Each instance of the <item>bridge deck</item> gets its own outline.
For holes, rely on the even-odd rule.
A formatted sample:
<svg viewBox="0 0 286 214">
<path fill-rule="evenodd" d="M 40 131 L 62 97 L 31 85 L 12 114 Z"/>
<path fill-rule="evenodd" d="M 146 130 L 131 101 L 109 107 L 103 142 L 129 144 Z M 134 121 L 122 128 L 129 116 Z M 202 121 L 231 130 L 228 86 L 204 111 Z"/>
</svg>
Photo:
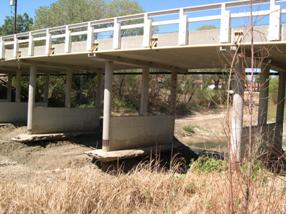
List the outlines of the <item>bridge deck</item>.
<svg viewBox="0 0 286 214">
<path fill-rule="evenodd" d="M 69 66 L 75 70 L 101 71 L 104 67 L 104 60 L 115 61 L 115 69 L 124 69 L 142 67 L 156 67 L 168 70 L 185 71 L 190 68 L 212 68 L 225 67 L 228 62 L 225 52 L 220 48 L 234 46 L 237 39 L 236 32 L 242 32 L 241 45 L 249 45 L 250 39 L 248 28 L 235 28 L 235 20 L 249 18 L 250 14 L 248 6 L 249 1 L 237 1 L 162 11 L 119 17 L 40 30 L 14 35 L 0 37 L 0 72 L 6 72 L 19 67 L 19 61 L 23 70 L 28 70 L 29 63 L 36 63 L 41 71 L 41 67 L 53 66 L 57 70 L 61 67 Z M 254 40 L 256 45 L 265 47 L 270 53 L 269 57 L 275 65 L 282 67 L 286 65 L 284 54 L 286 50 L 286 32 L 282 17 L 286 12 L 284 1 L 260 1 L 253 1 L 257 7 L 253 13 L 255 18 L 267 19 L 266 23 L 258 23 L 254 30 Z M 194 31 L 191 27 L 193 23 L 202 22 L 207 22 L 216 21 L 220 25 L 217 29 Z M 210 11 L 209 15 L 196 17 L 192 16 L 192 12 L 201 12 Z M 162 33 L 161 27 L 171 26 L 171 33 Z M 130 32 L 132 36 L 124 36 Z M 104 32 L 106 37 L 101 38 Z"/>
</svg>

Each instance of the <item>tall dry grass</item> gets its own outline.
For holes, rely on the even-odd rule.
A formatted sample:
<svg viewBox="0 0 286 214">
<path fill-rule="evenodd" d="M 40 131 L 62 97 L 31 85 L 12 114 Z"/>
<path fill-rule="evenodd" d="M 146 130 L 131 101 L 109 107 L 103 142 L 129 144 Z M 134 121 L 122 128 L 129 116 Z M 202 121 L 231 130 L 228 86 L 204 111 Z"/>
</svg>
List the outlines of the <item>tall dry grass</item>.
<svg viewBox="0 0 286 214">
<path fill-rule="evenodd" d="M 145 167 L 140 168 L 129 174 L 110 175 L 102 172 L 90 166 L 78 169 L 69 169 L 48 177 L 43 176 L 39 176 L 30 182 L 20 182 L 14 179 L 1 180 L 0 187 L 0 213 L 73 213 L 178 213 L 182 214 L 187 213 L 228 213 L 229 209 L 229 197 L 228 172 L 218 173 L 195 173 L 190 171 L 186 174 L 178 174 L 171 172 L 163 172 L 151 170 Z M 254 190 L 250 199 L 250 207 L 251 213 L 286 213 L 286 187 L 285 178 L 272 176 L 264 171 L 257 173 L 252 183 Z M 234 200 L 233 202 L 236 213 L 241 213 L 242 209 L 243 193 L 243 182 L 238 175 L 234 180 Z"/>
</svg>

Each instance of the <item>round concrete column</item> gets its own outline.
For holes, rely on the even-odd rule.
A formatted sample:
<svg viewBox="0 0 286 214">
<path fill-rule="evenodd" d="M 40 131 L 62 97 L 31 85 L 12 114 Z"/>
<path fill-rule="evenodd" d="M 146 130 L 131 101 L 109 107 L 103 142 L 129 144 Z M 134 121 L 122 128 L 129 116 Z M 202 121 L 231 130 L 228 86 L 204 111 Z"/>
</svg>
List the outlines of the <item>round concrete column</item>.
<svg viewBox="0 0 286 214">
<path fill-rule="evenodd" d="M 111 112 L 111 108 L 112 90 L 112 86 L 113 68 L 113 64 L 110 62 L 106 62 L 105 67 L 105 75 L 104 94 L 104 98 L 103 117 L 103 138 L 102 136 L 103 144 L 103 150 L 107 151 L 109 150 L 110 132 L 110 126 Z"/>
<path fill-rule="evenodd" d="M 72 79 L 72 71 L 70 70 L 68 70 L 66 74 L 66 78 L 65 91 L 65 107 L 67 108 L 71 108 L 71 95 Z"/>
<path fill-rule="evenodd" d="M 15 99 L 17 103 L 20 103 L 21 101 L 21 71 L 19 70 L 17 70 L 16 75 L 16 97 Z"/>
<path fill-rule="evenodd" d="M 241 160 L 241 142 L 242 138 L 243 118 L 244 96 L 244 85 L 243 74 L 244 70 L 243 59 L 239 56 L 238 56 L 235 63 L 233 79 L 233 102 L 231 118 L 231 137 L 230 154 L 230 158 L 232 162 L 233 163 L 240 162 Z"/>
<path fill-rule="evenodd" d="M 266 125 L 267 123 L 268 104 L 269 90 L 269 75 L 270 67 L 266 67 L 262 72 L 261 70 L 260 79 L 260 89 L 259 100 L 258 119 L 258 124 L 259 126 Z"/>
<path fill-rule="evenodd" d="M 11 102 L 12 96 L 12 75 L 10 72 L 8 75 L 7 90 L 7 101 L 10 102 Z"/>
<path fill-rule="evenodd" d="M 149 83 L 149 68 L 144 68 L 143 71 L 142 75 L 141 88 L 141 96 L 140 107 L 139 114 L 142 115 L 147 115 L 148 113 L 148 101 Z"/>
<path fill-rule="evenodd" d="M 37 73 L 36 67 L 35 65 L 31 65 L 30 68 L 30 72 L 29 89 L 28 106 L 28 115 L 27 128 L 29 132 L 32 132 L 33 122 L 33 112 L 35 104 L 36 85 L 36 71 Z"/>
</svg>

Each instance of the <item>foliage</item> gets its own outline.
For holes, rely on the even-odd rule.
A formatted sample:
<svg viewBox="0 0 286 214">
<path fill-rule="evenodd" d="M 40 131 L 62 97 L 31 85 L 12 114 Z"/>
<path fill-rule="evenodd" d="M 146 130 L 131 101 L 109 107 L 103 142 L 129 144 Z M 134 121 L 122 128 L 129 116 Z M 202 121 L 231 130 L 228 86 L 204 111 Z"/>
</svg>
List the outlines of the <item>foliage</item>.
<svg viewBox="0 0 286 214">
<path fill-rule="evenodd" d="M 279 78 L 277 77 L 273 77 L 275 78 L 270 79 L 269 84 L 269 94 L 272 101 L 276 106 L 277 103 L 277 96 L 278 92 Z"/>
<path fill-rule="evenodd" d="M 16 28 L 18 33 L 21 32 L 25 32 L 30 30 L 33 24 L 33 19 L 26 13 L 22 14 L 24 15 L 18 15 L 17 18 L 17 24 Z M 0 28 L 0 35 L 6 35 L 13 34 L 14 32 L 14 17 L 12 16 L 7 16 L 4 21 L 4 23 Z"/>
<path fill-rule="evenodd" d="M 137 2 L 133 0 L 114 0 L 110 2 L 103 0 L 80 0 L 82 1 L 74 0 L 60 0 L 46 7 L 41 7 L 36 10 L 35 24 L 34 27 L 35 29 L 41 28 L 57 26 L 99 19 L 104 18 L 130 14 L 135 13 L 142 12 L 143 10 Z"/>
<path fill-rule="evenodd" d="M 184 125 L 183 130 L 189 134 L 191 134 L 195 133 L 194 128 L 196 127 L 192 126 L 188 125 L 190 126 L 185 126 Z"/>
<path fill-rule="evenodd" d="M 217 27 L 213 25 L 204 25 L 196 29 L 199 30 L 206 30 L 217 29 Z"/>
<path fill-rule="evenodd" d="M 191 168 L 192 171 L 200 172 L 204 173 L 219 172 L 226 171 L 227 169 L 227 162 L 223 160 L 221 160 L 211 159 L 207 157 L 199 157 L 196 161 L 192 163 Z"/>
</svg>

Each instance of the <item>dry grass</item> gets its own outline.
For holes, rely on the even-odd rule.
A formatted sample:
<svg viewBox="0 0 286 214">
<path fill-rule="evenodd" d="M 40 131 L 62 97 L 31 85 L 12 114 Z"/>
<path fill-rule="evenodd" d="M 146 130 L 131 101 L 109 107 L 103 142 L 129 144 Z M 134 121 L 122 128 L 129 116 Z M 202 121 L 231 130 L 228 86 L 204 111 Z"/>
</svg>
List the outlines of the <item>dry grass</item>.
<svg viewBox="0 0 286 214">
<path fill-rule="evenodd" d="M 0 187 L 0 213 L 181 213 L 228 213 L 229 209 L 229 196 L 228 173 L 215 173 L 201 174 L 189 172 L 185 175 L 182 175 L 170 172 L 164 172 L 152 171 L 143 167 L 129 174 L 110 175 L 102 172 L 92 166 L 87 166 L 76 170 L 70 169 L 55 173 L 51 176 L 36 176 L 29 182 L 20 182 L 16 180 L 10 179 L 1 180 Z M 283 179 L 261 171 L 256 177 L 257 179 L 252 183 L 253 190 L 250 203 L 251 213 L 286 213 L 286 183 Z M 242 180 L 235 176 L 234 183 L 234 205 L 236 213 L 241 213 L 243 197 L 242 190 Z"/>
</svg>

